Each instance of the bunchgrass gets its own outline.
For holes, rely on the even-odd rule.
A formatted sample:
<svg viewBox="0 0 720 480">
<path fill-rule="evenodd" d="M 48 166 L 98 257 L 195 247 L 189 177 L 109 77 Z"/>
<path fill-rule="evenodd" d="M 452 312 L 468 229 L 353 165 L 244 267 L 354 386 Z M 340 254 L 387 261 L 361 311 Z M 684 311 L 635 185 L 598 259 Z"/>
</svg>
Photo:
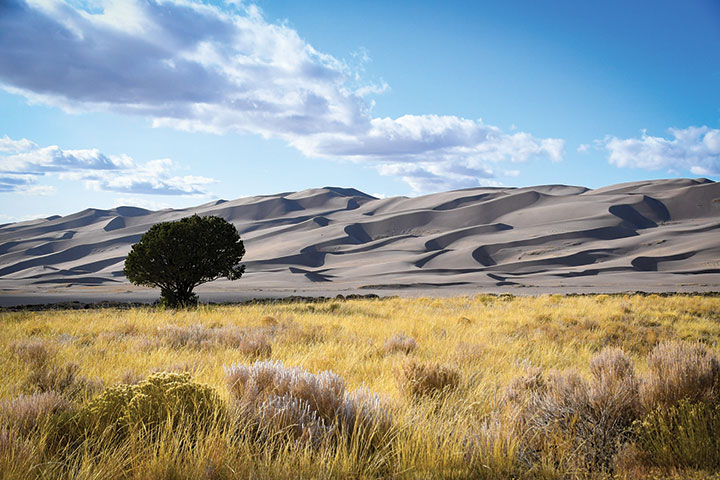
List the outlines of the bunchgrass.
<svg viewBox="0 0 720 480">
<path fill-rule="evenodd" d="M 720 373 L 717 340 L 720 336 L 720 297 L 615 295 L 521 297 L 480 295 L 473 297 L 329 301 L 201 307 L 179 311 L 150 308 L 0 313 L 0 478 L 147 479 L 186 478 L 716 478 L 720 473 Z"/>
</svg>

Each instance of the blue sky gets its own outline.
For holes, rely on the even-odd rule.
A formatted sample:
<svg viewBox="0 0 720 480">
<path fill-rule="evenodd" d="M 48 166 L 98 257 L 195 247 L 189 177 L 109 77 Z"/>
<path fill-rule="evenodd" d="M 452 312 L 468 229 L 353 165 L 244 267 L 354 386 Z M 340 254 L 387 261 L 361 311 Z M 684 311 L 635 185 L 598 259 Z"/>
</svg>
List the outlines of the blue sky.
<svg viewBox="0 0 720 480">
<path fill-rule="evenodd" d="M 5 0 L 0 3 L 0 222 L 129 204 L 153 208 L 190 206 L 210 201 L 330 185 L 354 187 L 375 195 L 414 195 L 484 185 L 522 186 L 557 183 L 595 187 L 627 181 L 681 176 L 720 179 L 720 4 L 716 0 L 662 1 L 579 1 L 393 2 L 261 1 L 257 3 L 132 0 Z"/>
</svg>

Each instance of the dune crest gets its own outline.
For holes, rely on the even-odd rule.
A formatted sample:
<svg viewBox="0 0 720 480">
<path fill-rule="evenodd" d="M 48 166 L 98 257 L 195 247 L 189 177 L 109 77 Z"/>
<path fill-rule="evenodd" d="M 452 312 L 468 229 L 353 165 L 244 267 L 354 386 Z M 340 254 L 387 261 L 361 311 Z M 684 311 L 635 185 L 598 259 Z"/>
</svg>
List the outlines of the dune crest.
<svg viewBox="0 0 720 480">
<path fill-rule="evenodd" d="M 245 242 L 247 273 L 241 282 L 217 282 L 207 288 L 238 289 L 349 288 L 397 288 L 401 286 L 536 287 L 585 286 L 599 290 L 612 285 L 636 286 L 637 291 L 649 286 L 697 285 L 709 288 L 720 287 L 720 184 L 706 179 L 673 179 L 622 184 L 591 190 L 583 187 L 556 185 L 521 188 L 479 188 L 440 193 L 414 198 L 399 197 L 378 199 L 352 188 L 323 188 L 213 202 L 187 209 L 154 211 L 124 206 L 109 210 L 87 209 L 71 215 L 0 226 L 0 288 L 6 291 L 28 287 L 126 284 L 122 264 L 130 248 L 151 225 L 195 214 L 220 216 L 235 224 Z"/>
</svg>

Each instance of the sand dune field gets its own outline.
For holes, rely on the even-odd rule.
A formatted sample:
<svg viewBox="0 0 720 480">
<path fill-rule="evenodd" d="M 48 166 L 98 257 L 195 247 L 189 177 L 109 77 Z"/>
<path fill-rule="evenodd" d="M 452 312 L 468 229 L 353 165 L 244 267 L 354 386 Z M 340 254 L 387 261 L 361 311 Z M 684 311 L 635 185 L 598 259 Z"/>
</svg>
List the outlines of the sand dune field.
<svg viewBox="0 0 720 480">
<path fill-rule="evenodd" d="M 109 210 L 89 209 L 69 215 L 0 226 L 0 294 L 6 303 L 19 295 L 45 295 L 53 299 L 85 294 L 102 298 L 129 296 L 151 300 L 158 293 L 130 285 L 122 274 L 124 259 L 133 243 L 153 224 L 195 214 L 220 216 L 235 224 L 245 242 L 247 273 L 239 282 L 219 281 L 198 288 L 201 298 L 231 300 L 255 295 L 390 292 L 419 292 L 508 291 L 512 293 L 543 291 L 571 292 L 654 291 L 720 291 L 720 184 L 706 179 L 673 179 L 620 184 L 593 190 L 576 186 L 551 185 L 522 188 L 474 188 L 412 198 L 400 197 L 378 199 L 354 189 L 331 187 L 209 203 L 188 209 L 151 211 L 133 207 L 120 207 Z"/>
</svg>

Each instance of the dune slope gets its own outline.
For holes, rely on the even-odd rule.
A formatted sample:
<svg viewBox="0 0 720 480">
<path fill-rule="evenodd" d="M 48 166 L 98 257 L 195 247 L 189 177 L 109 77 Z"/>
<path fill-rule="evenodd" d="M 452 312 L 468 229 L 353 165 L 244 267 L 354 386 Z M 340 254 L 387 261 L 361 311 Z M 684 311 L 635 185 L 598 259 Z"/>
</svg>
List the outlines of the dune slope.
<svg viewBox="0 0 720 480">
<path fill-rule="evenodd" d="M 704 179 L 678 179 L 629 183 L 592 190 L 582 187 L 555 185 L 521 188 L 475 188 L 411 198 L 400 197 L 377 199 L 354 189 L 326 188 L 213 202 L 188 209 L 153 211 L 122 206 L 111 210 L 88 209 L 71 215 L 0 226 L 0 290 L 127 284 L 121 270 L 130 247 L 153 224 L 195 214 L 220 216 L 235 224 L 246 244 L 247 275 L 239 282 L 219 281 L 205 288 L 232 289 L 293 289 L 434 287 L 585 287 L 602 291 L 614 287 L 635 290 L 650 288 L 674 290 L 673 286 L 708 288 L 720 287 L 720 183 Z"/>
</svg>

